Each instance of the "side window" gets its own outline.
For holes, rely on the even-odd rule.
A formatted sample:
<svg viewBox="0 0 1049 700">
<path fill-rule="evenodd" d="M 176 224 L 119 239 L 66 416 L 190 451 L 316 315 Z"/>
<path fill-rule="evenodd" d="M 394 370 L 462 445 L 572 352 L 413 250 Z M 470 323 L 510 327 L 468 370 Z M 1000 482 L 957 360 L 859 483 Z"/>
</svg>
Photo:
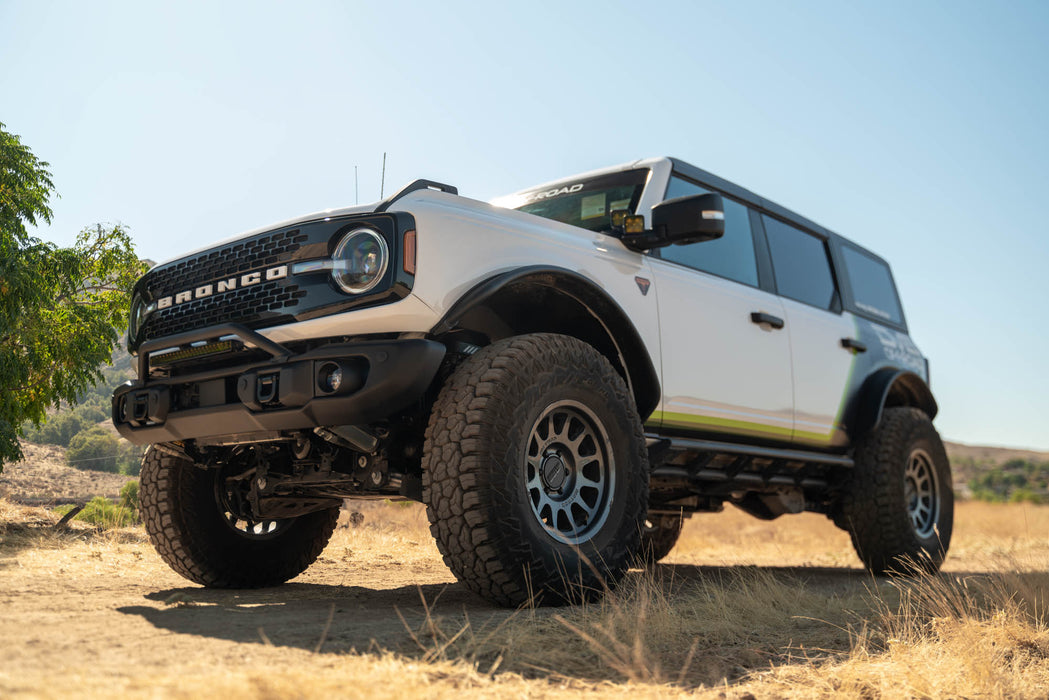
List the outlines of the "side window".
<svg viewBox="0 0 1049 700">
<path fill-rule="evenodd" d="M 837 301 L 836 289 L 825 242 L 795 227 L 766 215 L 762 215 L 767 235 L 778 293 L 785 297 L 824 309 L 831 309 Z"/>
<path fill-rule="evenodd" d="M 873 316 L 899 324 L 902 323 L 902 311 L 889 268 L 882 262 L 849 244 L 842 244 L 842 253 L 855 305 L 860 310 Z"/>
<path fill-rule="evenodd" d="M 724 201 L 725 211 L 725 234 L 720 239 L 685 245 L 673 245 L 660 249 L 660 258 L 752 286 L 758 286 L 757 266 L 748 210 L 745 206 L 726 197 Z M 671 178 L 666 195 L 667 199 L 695 194 L 707 193 L 711 191 L 676 176 Z"/>
</svg>

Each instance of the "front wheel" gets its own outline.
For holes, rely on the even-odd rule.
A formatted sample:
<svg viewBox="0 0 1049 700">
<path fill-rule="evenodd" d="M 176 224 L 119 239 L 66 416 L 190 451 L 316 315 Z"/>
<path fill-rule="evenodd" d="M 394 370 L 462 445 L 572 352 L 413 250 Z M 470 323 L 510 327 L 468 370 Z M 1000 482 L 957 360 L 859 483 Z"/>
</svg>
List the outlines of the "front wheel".
<svg viewBox="0 0 1049 700">
<path fill-rule="evenodd" d="M 953 488 L 949 462 L 940 437 L 926 414 L 916 408 L 894 407 L 885 410 L 879 426 L 857 444 L 853 474 L 842 501 L 836 521 L 849 532 L 855 549 L 869 570 L 875 573 L 913 573 L 939 571 L 949 546 L 953 527 Z"/>
<path fill-rule="evenodd" d="M 618 581 L 636 555 L 647 508 L 648 482 L 647 451 L 639 417 L 625 381 L 598 351 L 575 338 L 550 334 L 533 334 L 501 341 L 482 349 L 464 361 L 441 390 L 427 429 L 423 461 L 424 493 L 431 530 L 449 568 L 468 588 L 501 605 L 516 605 L 535 597 L 551 603 L 582 600 Z"/>
<path fill-rule="evenodd" d="M 301 573 L 318 557 L 334 531 L 340 510 L 335 508 L 281 520 L 261 520 L 233 514 L 239 510 L 232 506 L 218 469 L 200 469 L 191 462 L 150 448 L 144 456 L 140 477 L 140 510 L 147 533 L 160 556 L 173 570 L 193 582 L 216 588 L 251 588 L 278 585 Z"/>
</svg>

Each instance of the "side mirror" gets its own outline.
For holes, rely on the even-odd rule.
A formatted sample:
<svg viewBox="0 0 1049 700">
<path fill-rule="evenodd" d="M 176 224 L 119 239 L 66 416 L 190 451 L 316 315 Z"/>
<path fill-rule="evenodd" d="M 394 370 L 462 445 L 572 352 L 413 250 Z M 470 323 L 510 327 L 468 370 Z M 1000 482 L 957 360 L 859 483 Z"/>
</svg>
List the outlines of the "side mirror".
<svg viewBox="0 0 1049 700">
<path fill-rule="evenodd" d="M 724 207 L 721 195 L 711 193 L 685 196 L 667 200 L 653 207 L 651 211 L 652 231 L 660 239 L 669 244 L 685 244 L 716 239 L 724 235 Z"/>
</svg>

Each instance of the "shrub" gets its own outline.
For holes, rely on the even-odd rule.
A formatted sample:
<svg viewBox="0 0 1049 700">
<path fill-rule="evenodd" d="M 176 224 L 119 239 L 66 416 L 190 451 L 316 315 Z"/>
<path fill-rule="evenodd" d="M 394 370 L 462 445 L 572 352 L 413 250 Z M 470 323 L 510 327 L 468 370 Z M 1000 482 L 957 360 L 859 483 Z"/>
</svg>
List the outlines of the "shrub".
<svg viewBox="0 0 1049 700">
<path fill-rule="evenodd" d="M 74 519 L 104 528 L 128 527 L 138 524 L 139 518 L 137 509 L 115 504 L 105 497 L 99 496 L 91 500 Z M 67 505 L 56 508 L 55 512 L 63 515 L 69 512 L 74 506 Z M 135 482 L 135 499 L 137 503 L 137 482 Z M 126 488 L 121 490 L 122 502 L 124 492 Z"/>
<path fill-rule="evenodd" d="M 1020 502 L 1043 503 L 1049 502 L 1049 462 L 1036 462 L 1020 459 L 1011 459 L 1000 467 L 984 471 L 969 482 L 973 494 L 977 499 L 995 502 Z"/>
<path fill-rule="evenodd" d="M 119 496 L 119 506 L 130 511 L 135 515 L 135 520 L 139 519 L 139 480 L 129 480 L 120 491 Z"/>
</svg>

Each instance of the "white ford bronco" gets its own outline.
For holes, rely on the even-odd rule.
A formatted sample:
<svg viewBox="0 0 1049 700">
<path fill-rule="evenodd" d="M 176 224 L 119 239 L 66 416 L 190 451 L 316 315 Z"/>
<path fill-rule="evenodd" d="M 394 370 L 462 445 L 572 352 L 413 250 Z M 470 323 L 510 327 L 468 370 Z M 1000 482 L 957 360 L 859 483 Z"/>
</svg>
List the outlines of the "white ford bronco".
<svg viewBox="0 0 1049 700">
<path fill-rule="evenodd" d="M 488 204 L 459 196 L 454 187 L 420 179 L 378 204 L 326 211 L 268 227 L 154 267 L 136 284 L 128 347 L 137 357 L 138 378 L 115 391 L 111 410 L 117 430 L 133 443 L 149 444 L 141 470 L 141 510 L 158 553 L 180 574 L 207 587 L 254 587 L 280 584 L 307 569 L 328 542 L 344 499 L 410 499 L 425 502 L 433 534 L 448 566 L 468 588 L 497 603 L 514 606 L 534 596 L 550 602 L 576 599 L 615 583 L 629 566 L 655 562 L 671 551 L 686 517 L 733 505 L 764 520 L 808 510 L 825 514 L 849 533 L 861 559 L 872 572 L 936 570 L 952 537 L 953 503 L 950 466 L 932 420 L 937 412 L 926 361 L 911 340 L 890 270 L 880 257 L 783 207 L 677 159 L 657 157 L 545 184 Z"/>
</svg>

